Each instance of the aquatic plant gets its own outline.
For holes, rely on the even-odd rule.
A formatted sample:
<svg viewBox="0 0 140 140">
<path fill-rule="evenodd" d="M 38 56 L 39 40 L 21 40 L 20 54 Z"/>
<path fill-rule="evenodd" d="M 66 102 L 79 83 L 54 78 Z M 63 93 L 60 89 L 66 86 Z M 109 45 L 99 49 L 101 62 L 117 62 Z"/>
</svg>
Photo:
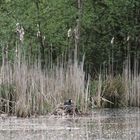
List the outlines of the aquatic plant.
<svg viewBox="0 0 140 140">
<path fill-rule="evenodd" d="M 110 74 L 110 75 L 107 74 L 105 75 L 101 73 L 99 76 L 99 79 L 92 83 L 96 84 L 96 87 L 92 85 L 91 88 L 93 88 L 91 91 L 91 100 L 93 103 L 91 104 L 95 107 L 126 107 L 130 106 L 139 107 L 140 105 L 140 79 L 139 68 L 139 64 L 137 58 L 134 59 L 134 65 L 133 70 L 130 61 L 130 60 L 129 56 L 124 64 L 123 72 L 122 74 L 118 74 L 114 76 Z"/>
<path fill-rule="evenodd" d="M 69 98 L 70 98 L 76 103 L 77 103 L 80 110 L 85 111 L 88 109 L 89 83 L 89 77 L 85 80 L 86 75 L 83 69 L 84 61 L 80 62 L 75 58 L 73 60 L 71 59 L 68 60 L 67 63 L 62 59 L 57 60 L 56 64 L 50 63 L 47 68 L 42 69 L 40 59 L 36 60 L 38 61 L 33 63 L 35 64 L 30 64 L 29 60 L 24 57 L 19 50 L 15 58 L 13 63 L 9 63 L 9 61 L 4 61 L 0 69 L 0 98 L 1 102 L 0 103 L 0 111 L 6 113 L 19 116 L 24 117 L 37 114 L 42 115 L 46 114 L 51 111 L 58 104 Z"/>
</svg>

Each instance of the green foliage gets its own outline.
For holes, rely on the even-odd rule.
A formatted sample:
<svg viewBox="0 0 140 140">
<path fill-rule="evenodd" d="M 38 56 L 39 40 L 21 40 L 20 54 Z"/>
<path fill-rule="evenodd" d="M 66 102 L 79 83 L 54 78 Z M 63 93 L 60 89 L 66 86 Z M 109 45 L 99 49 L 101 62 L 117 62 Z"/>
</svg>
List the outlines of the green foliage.
<svg viewBox="0 0 140 140">
<path fill-rule="evenodd" d="M 40 58 L 45 59 L 47 54 L 49 56 L 51 51 L 53 59 L 55 59 L 65 52 L 69 46 L 67 34 L 68 29 L 70 28 L 74 29 L 76 25 L 76 20 L 78 16 L 80 19 L 80 35 L 79 54 L 86 53 L 86 64 L 89 68 L 89 72 L 93 75 L 99 73 L 101 64 L 106 64 L 109 68 L 108 64 L 110 63 L 110 58 L 114 58 L 112 63 L 116 71 L 121 72 L 123 63 L 127 55 L 127 49 L 128 44 L 127 39 L 128 35 L 130 37 L 129 44 L 131 47 L 129 51 L 132 56 L 136 54 L 140 55 L 138 47 L 140 43 L 139 44 L 140 18 L 139 20 L 140 12 L 140 2 L 137 0 L 121 0 L 117 1 L 103 0 L 99 1 L 95 0 L 81 1 L 81 16 L 79 16 L 78 1 L 72 0 L 58 0 L 60 1 L 52 0 L 19 0 L 2 0 L 0 3 L 0 28 L 1 26 L 0 35 L 0 46 L 5 46 L 8 44 L 8 49 L 11 53 L 9 56 L 15 51 L 15 47 L 20 46 L 19 38 L 16 31 L 16 23 L 18 23 L 25 29 L 24 42 L 22 45 L 29 56 L 33 55 L 37 57 L 40 51 L 42 57 Z M 72 37 L 72 42 L 71 47 L 74 47 L 74 37 Z M 40 38 L 36 36 L 38 31 L 40 31 Z M 110 42 L 114 36 L 114 41 L 112 46 Z"/>
</svg>

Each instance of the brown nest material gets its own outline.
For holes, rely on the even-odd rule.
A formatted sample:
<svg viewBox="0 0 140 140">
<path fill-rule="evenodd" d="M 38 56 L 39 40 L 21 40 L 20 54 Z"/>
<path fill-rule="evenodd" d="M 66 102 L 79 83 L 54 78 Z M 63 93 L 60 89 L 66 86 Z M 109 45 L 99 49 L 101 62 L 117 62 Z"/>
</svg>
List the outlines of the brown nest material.
<svg viewBox="0 0 140 140">
<path fill-rule="evenodd" d="M 61 116 L 70 115 L 82 115 L 82 112 L 78 110 L 77 106 L 73 103 L 71 99 L 67 100 L 63 103 L 65 104 L 59 104 L 54 110 L 51 114 L 54 115 L 63 115 Z"/>
<path fill-rule="evenodd" d="M 59 104 L 54 110 L 51 114 L 54 115 L 63 115 L 61 116 L 70 115 L 81 115 L 81 111 L 79 111 L 77 107 L 73 104 L 71 105 L 67 105 Z"/>
</svg>

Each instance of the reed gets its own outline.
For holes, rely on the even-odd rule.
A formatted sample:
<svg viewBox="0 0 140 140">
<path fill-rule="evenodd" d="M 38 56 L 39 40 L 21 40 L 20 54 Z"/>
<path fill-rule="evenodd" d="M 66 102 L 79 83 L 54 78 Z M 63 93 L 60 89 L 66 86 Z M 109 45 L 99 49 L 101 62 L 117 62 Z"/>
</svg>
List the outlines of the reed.
<svg viewBox="0 0 140 140">
<path fill-rule="evenodd" d="M 140 108 L 140 81 L 139 66 L 139 62 L 137 57 L 135 57 L 133 64 L 134 62 L 134 66 L 132 70 L 131 68 L 130 57 L 126 62 L 126 64 L 124 68 L 124 76 L 123 74 L 124 78 L 125 86 L 126 89 L 125 100 L 128 106 L 139 106 Z"/>
<path fill-rule="evenodd" d="M 59 59 L 56 64 L 50 62 L 49 66 L 42 70 L 40 60 L 31 65 L 30 66 L 29 60 L 25 60 L 25 57 L 21 56 L 19 51 L 12 64 L 7 60 L 7 58 L 5 62 L 5 55 L 3 58 L 3 62 L 0 68 L 0 111 L 6 113 L 19 116 L 24 117 L 32 115 L 42 115 L 46 114 L 51 111 L 58 104 L 69 98 L 70 98 L 78 105 L 79 109 L 83 111 L 87 111 L 88 107 L 89 89 L 89 76 L 87 79 L 83 67 L 84 63 L 84 59 L 80 62 L 76 59 L 71 60 L 69 59 L 67 64 L 63 59 Z"/>
<path fill-rule="evenodd" d="M 128 56 L 128 57 L 124 63 L 123 73 L 122 74 L 118 74 L 114 76 L 109 74 L 103 75 L 105 74 L 100 74 L 99 77 L 98 83 L 96 87 L 96 89 L 94 89 L 94 93 L 92 93 L 94 104 L 98 107 L 127 107 L 131 106 L 136 107 L 140 107 L 140 81 L 139 66 L 139 62 L 137 57 L 135 57 L 134 62 L 134 67 L 131 66 L 132 62 L 130 64 L 130 56 Z M 96 82 L 97 84 L 97 81 Z"/>
</svg>

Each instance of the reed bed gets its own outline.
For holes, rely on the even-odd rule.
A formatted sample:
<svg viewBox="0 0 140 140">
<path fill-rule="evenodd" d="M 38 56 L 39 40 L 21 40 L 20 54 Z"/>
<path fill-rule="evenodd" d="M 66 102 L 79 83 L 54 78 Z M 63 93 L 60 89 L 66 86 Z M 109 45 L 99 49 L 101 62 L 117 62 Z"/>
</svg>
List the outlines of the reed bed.
<svg viewBox="0 0 140 140">
<path fill-rule="evenodd" d="M 128 57 L 126 61 L 124 63 L 123 73 L 122 74 L 118 74 L 114 76 L 110 74 L 105 74 L 107 75 L 101 74 L 99 76 L 99 80 L 95 83 L 97 83 L 96 89 L 94 89 L 94 93 L 91 93 L 93 97 L 94 106 L 99 107 L 129 107 L 131 106 L 136 107 L 140 107 L 140 81 L 139 66 L 139 62 L 137 58 L 136 57 L 133 63 L 134 63 L 134 67 L 131 66 L 132 63 L 130 63 L 130 58 Z"/>
<path fill-rule="evenodd" d="M 33 115 L 44 115 L 52 111 L 57 104 L 62 103 L 67 99 L 71 98 L 78 106 L 79 109 L 83 111 L 87 111 L 88 107 L 89 89 L 89 78 L 85 78 L 86 75 L 83 69 L 84 61 L 80 62 L 76 59 L 68 60 L 68 64 L 60 59 L 55 65 L 53 64 L 49 65 L 49 66 L 42 70 L 40 60 L 31 65 L 22 56 L 21 58 L 20 53 L 15 58 L 14 62 L 12 64 L 7 61 L 3 60 L 2 66 L 0 68 L 0 113 L 5 113 L 22 117 Z"/>
<path fill-rule="evenodd" d="M 79 62 L 77 57 L 74 53 L 74 58 L 70 57 L 67 61 L 64 61 L 63 57 L 57 60 L 57 61 L 54 65 L 52 62 L 46 63 L 49 65 L 42 69 L 40 58 L 35 62 L 30 63 L 30 59 L 25 58 L 25 56 L 21 55 L 20 50 L 18 50 L 18 54 L 16 51 L 15 57 L 13 63 L 9 62 L 7 57 L 8 53 L 3 54 L 2 64 L 0 67 L 0 113 L 3 113 L 25 117 L 33 115 L 44 115 L 52 111 L 58 104 L 63 103 L 67 99 L 71 99 L 75 102 L 77 106 L 81 111 L 86 112 L 92 104 L 92 107 L 121 107 L 136 106 L 140 106 L 140 75 L 138 70 L 139 66 L 138 60 L 135 57 L 134 63 L 133 70 L 129 58 L 125 61 L 122 75 L 121 73 L 114 76 L 110 74 L 99 74 L 99 79 L 93 82 L 94 83 L 92 86 L 89 75 L 84 72 L 84 59 Z"/>
<path fill-rule="evenodd" d="M 123 73 L 124 78 L 125 88 L 126 88 L 125 99 L 127 106 L 136 106 L 140 107 L 140 79 L 139 66 L 139 62 L 137 58 L 135 58 L 133 64 L 134 62 L 134 67 L 131 71 L 131 67 L 130 58 L 128 58 L 128 61 L 127 59 L 126 64 L 124 68 L 124 75 Z"/>
</svg>

